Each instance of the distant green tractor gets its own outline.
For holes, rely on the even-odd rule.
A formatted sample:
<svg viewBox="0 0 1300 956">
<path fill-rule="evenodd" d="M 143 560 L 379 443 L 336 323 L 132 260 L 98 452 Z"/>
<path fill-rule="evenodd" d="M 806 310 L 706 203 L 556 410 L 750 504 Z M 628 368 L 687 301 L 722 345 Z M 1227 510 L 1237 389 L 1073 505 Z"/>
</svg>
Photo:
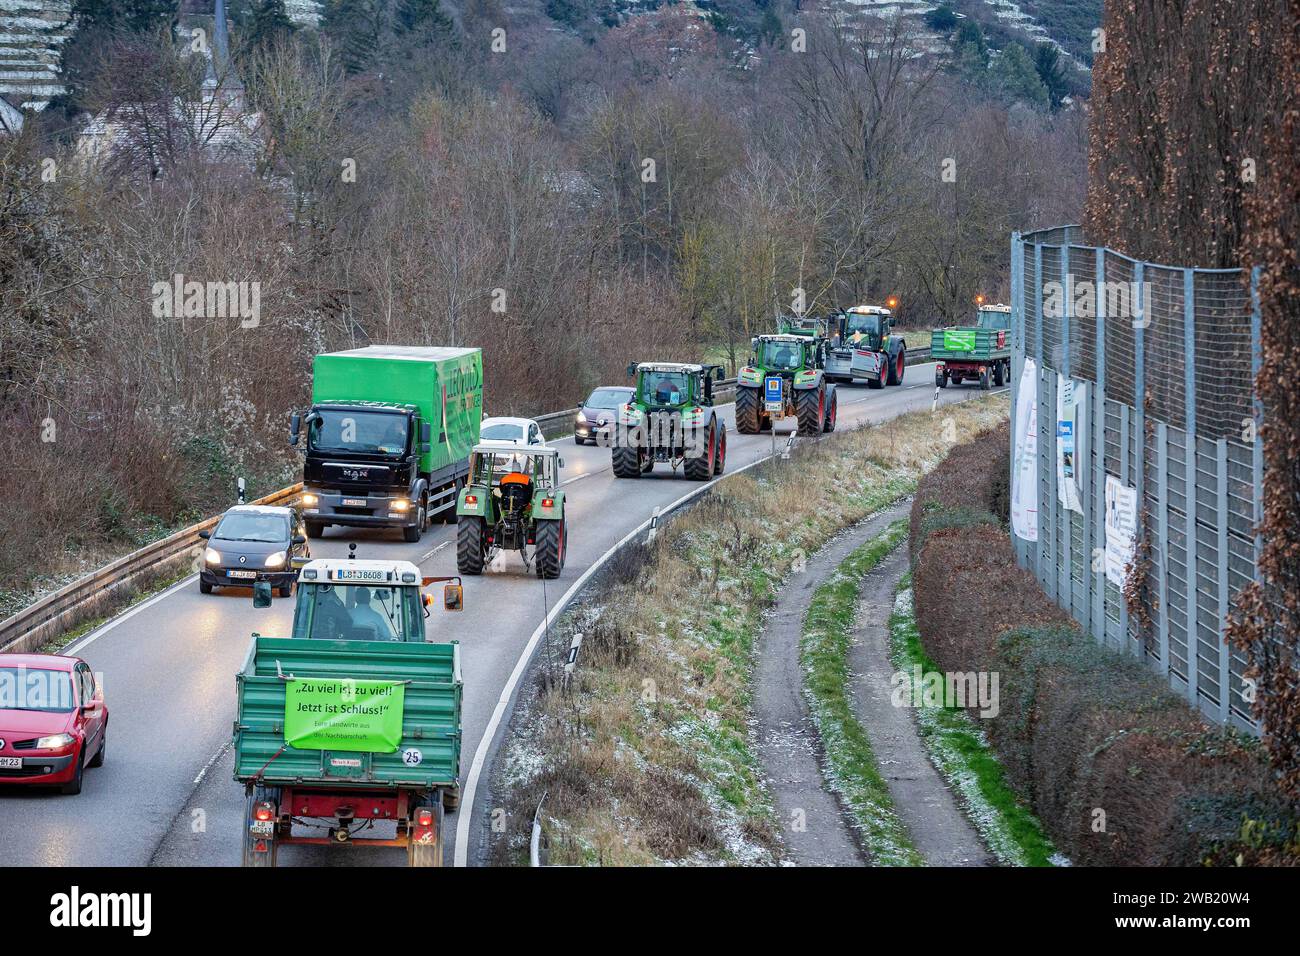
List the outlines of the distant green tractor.
<svg viewBox="0 0 1300 956">
<path fill-rule="evenodd" d="M 610 432 L 613 473 L 618 478 L 637 478 L 650 471 L 657 462 L 669 464 L 674 473 L 682 466 L 687 479 L 703 481 L 724 472 L 727 444 L 725 425 L 714 408 L 713 383 L 723 378 L 722 366 L 653 362 L 630 365 L 627 373 L 635 378 L 635 392 L 631 400 L 619 409 L 617 422 Z"/>
<path fill-rule="evenodd" d="M 567 527 L 564 492 L 559 489 L 558 472 L 563 463 L 555 448 L 544 446 L 517 446 L 506 443 L 480 443 L 471 451 L 468 481 L 457 501 L 457 563 L 460 574 L 477 575 L 503 550 L 518 550 L 526 567 L 533 565 L 539 578 L 553 579 L 559 577 L 567 555 Z"/>
<path fill-rule="evenodd" d="M 736 393 L 736 426 L 741 433 L 754 434 L 770 428 L 774 418 L 798 416 L 798 435 L 811 436 L 834 430 L 837 416 L 837 399 L 835 386 L 827 381 L 825 370 L 826 340 L 817 334 L 781 334 L 755 336 L 752 341 L 754 353 L 749 364 L 738 372 Z M 779 401 L 779 410 L 768 408 Z"/>
</svg>

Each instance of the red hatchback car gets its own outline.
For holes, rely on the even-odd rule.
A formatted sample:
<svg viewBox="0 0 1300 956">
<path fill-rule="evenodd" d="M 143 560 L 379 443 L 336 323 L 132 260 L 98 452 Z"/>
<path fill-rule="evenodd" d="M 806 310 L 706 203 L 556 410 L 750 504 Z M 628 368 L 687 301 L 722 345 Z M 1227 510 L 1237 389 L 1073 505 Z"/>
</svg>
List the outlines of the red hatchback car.
<svg viewBox="0 0 1300 956">
<path fill-rule="evenodd" d="M 89 665 L 82 659 L 52 655 L 0 654 L 0 784 L 58 785 L 66 795 L 80 793 L 85 768 L 102 766 L 105 756 L 108 709 Z"/>
</svg>

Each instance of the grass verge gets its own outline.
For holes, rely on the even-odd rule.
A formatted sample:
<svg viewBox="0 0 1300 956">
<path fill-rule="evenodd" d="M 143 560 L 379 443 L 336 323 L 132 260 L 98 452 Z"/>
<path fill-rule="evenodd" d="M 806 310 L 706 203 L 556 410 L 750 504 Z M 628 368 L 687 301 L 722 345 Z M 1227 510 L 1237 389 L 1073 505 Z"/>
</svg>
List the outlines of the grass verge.
<svg viewBox="0 0 1300 956">
<path fill-rule="evenodd" d="M 958 796 L 967 816 L 998 860 L 1005 865 L 1028 866 L 1051 866 L 1061 860 L 1036 817 L 1022 804 L 1006 781 L 1004 770 L 993 753 L 983 732 L 962 708 L 950 705 L 939 707 L 920 707 L 915 710 L 918 730 L 932 762 Z M 915 675 L 940 672 L 921 645 L 912 599 L 910 573 L 900 582 L 890 623 L 891 658 L 898 672 L 908 677 L 907 695 L 914 693 Z"/>
<path fill-rule="evenodd" d="M 533 814 L 544 793 L 542 823 L 550 864 L 607 865 L 773 864 L 783 855 L 779 829 L 756 755 L 752 733 L 751 684 L 755 642 L 763 627 L 763 616 L 795 560 L 818 549 L 829 537 L 907 493 L 942 459 L 959 435 L 974 435 L 1006 418 L 1006 396 L 987 396 L 938 410 L 904 415 L 883 427 L 839 432 L 823 441 L 797 443 L 791 460 L 770 462 L 728 479 L 661 528 L 653 543 L 633 544 L 619 553 L 557 625 L 538 655 L 533 681 L 513 715 L 493 789 L 501 801 L 501 831 L 494 832 L 489 857 L 494 864 L 524 864 Z M 561 682 L 563 662 L 573 633 L 584 635 L 577 671 L 568 687 Z"/>
<path fill-rule="evenodd" d="M 826 581 L 817 587 L 807 613 L 800 644 L 800 659 L 804 674 L 804 691 L 824 749 L 824 773 L 832 789 L 840 795 L 875 865 L 925 865 L 895 809 L 886 780 L 880 774 L 867 732 L 854 713 L 848 660 L 862 579 L 908 536 L 907 519 L 898 520 L 876 539 L 867 542 L 850 554 Z"/>
</svg>

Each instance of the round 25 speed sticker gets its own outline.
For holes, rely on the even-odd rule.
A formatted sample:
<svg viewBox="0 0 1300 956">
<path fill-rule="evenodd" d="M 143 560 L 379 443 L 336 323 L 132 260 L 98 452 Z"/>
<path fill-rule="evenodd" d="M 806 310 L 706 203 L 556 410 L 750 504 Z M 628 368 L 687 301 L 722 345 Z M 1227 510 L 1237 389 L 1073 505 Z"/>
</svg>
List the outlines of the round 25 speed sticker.
<svg viewBox="0 0 1300 956">
<path fill-rule="evenodd" d="M 402 758 L 405 765 L 412 766 L 416 766 L 422 763 L 423 757 L 422 751 L 416 748 L 407 748 L 402 751 Z"/>
</svg>

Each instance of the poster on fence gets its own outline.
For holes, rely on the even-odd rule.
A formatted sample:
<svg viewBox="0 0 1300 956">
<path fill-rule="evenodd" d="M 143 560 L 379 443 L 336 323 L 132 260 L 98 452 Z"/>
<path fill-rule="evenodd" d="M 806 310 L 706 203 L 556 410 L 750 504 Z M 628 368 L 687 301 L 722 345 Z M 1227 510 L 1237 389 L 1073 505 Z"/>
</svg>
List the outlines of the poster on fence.
<svg viewBox="0 0 1300 956">
<path fill-rule="evenodd" d="M 1134 556 L 1137 494 L 1135 489 L 1127 487 L 1117 478 L 1107 474 L 1105 489 L 1105 571 L 1107 580 L 1118 587 L 1124 587 L 1126 571 Z"/>
<path fill-rule="evenodd" d="M 1057 374 L 1056 435 L 1056 465 L 1058 498 L 1063 508 L 1082 514 L 1078 475 L 1078 458 L 1084 426 L 1084 404 L 1086 396 L 1086 385 Z"/>
<path fill-rule="evenodd" d="M 1013 532 L 1022 540 L 1036 542 L 1038 537 L 1037 495 L 1038 491 L 1037 410 L 1037 363 L 1026 357 L 1016 396 L 1016 413 L 1011 481 L 1011 513 Z"/>
</svg>

